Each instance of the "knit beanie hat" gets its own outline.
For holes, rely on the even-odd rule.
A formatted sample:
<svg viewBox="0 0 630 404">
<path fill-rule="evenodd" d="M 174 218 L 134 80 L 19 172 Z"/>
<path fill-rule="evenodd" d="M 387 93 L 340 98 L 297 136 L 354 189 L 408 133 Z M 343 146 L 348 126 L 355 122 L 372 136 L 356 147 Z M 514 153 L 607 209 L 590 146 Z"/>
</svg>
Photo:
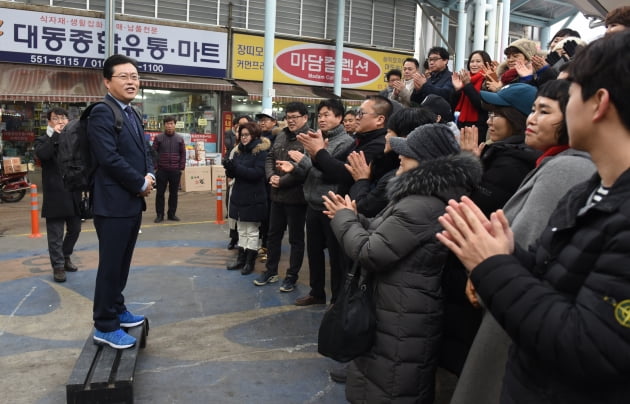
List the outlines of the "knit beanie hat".
<svg viewBox="0 0 630 404">
<path fill-rule="evenodd" d="M 523 54 L 528 61 L 531 61 L 531 58 L 538 53 L 538 49 L 536 43 L 537 42 L 522 38 L 524 39 L 519 39 L 513 42 L 507 46 L 504 52 L 507 55 L 509 48 L 516 48 L 516 51 Z"/>
<path fill-rule="evenodd" d="M 418 161 L 434 159 L 440 157 L 446 156 L 460 152 L 460 148 L 453 134 L 446 125 L 440 124 L 426 124 L 415 128 L 406 138 L 394 137 L 388 139 L 393 150 L 400 155 L 414 159 Z"/>
</svg>

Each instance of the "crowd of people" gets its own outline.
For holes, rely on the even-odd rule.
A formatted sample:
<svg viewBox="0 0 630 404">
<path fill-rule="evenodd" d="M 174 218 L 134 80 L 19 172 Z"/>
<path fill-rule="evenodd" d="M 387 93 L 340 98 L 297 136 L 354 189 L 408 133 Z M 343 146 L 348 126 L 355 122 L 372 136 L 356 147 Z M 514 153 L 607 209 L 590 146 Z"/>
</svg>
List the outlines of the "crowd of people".
<svg viewBox="0 0 630 404">
<path fill-rule="evenodd" d="M 351 403 L 394 402 L 433 403 L 436 372 L 439 365 L 459 377 L 452 403 L 619 403 L 627 401 L 630 357 L 630 287 L 628 280 L 630 209 L 628 202 L 630 151 L 630 7 L 623 6 L 608 13 L 606 36 L 587 45 L 574 30 L 558 31 L 544 53 L 530 39 L 518 39 L 504 48 L 505 62 L 494 62 L 484 50 L 471 51 L 466 70 L 450 72 L 448 50 L 437 46 L 428 50 L 426 72 L 419 72 L 420 62 L 412 57 L 386 74 L 388 88 L 378 95 L 368 96 L 356 111 L 347 111 L 339 99 L 323 100 L 317 107 L 317 130 L 308 126 L 308 109 L 301 101 L 286 104 L 283 127 L 271 111 L 236 118 L 223 163 L 229 182 L 230 249 L 237 249 L 235 260 L 226 267 L 247 276 L 255 271 L 257 257 L 264 265 L 253 281 L 257 287 L 281 282 L 280 292 L 294 292 L 305 254 L 309 268 L 309 293 L 294 300 L 297 306 L 334 304 L 342 291 L 344 276 L 355 262 L 369 275 L 377 331 L 372 349 L 330 373 L 333 380 L 346 383 L 346 397 Z M 125 310 L 123 293 L 146 196 L 156 183 L 150 152 L 132 115 L 125 126 L 126 137 L 112 135 L 111 112 L 99 105 L 90 124 L 91 147 L 98 164 L 93 190 L 95 225 L 99 239 L 99 264 L 94 304 L 95 341 L 123 349 L 136 342 L 119 327 L 140 324 L 144 319 Z M 77 271 L 70 257 L 81 227 L 72 204 L 79 196 L 65 192 L 68 210 L 44 208 L 48 230 L 50 257 L 56 282 L 65 280 L 65 271 Z M 180 169 L 181 143 L 168 123 L 166 133 L 155 142 L 157 177 L 156 223 L 164 220 L 164 192 L 169 183 L 168 219 L 176 221 L 176 174 Z M 137 69 L 132 59 L 111 57 L 105 65 L 104 74 L 110 97 L 124 109 L 137 91 Z M 62 109 L 49 112 L 49 133 L 37 140 L 36 153 L 44 163 L 67 114 Z M 59 183 L 54 167 L 45 163 L 44 199 L 52 202 Z M 279 270 L 282 239 L 288 227 L 289 269 Z"/>
<path fill-rule="evenodd" d="M 373 348 L 350 363 L 331 371 L 332 379 L 346 384 L 346 398 L 351 402 L 433 402 L 438 365 L 460 377 L 452 401 L 459 403 L 521 402 L 520 393 L 533 402 L 592 402 L 599 393 L 608 402 L 615 402 L 625 390 L 619 382 L 627 369 L 617 360 L 601 374 L 614 379 L 609 391 L 555 376 L 552 355 L 576 354 L 580 346 L 561 349 L 553 345 L 560 332 L 547 335 L 549 348 L 534 345 L 538 334 L 523 342 L 519 332 L 544 333 L 543 324 L 519 325 L 534 308 L 518 310 L 502 300 L 501 287 L 489 272 L 490 292 L 472 276 L 471 253 L 477 266 L 488 256 L 480 256 L 459 232 L 478 226 L 487 229 L 487 237 L 500 237 L 498 226 L 519 249 L 537 251 L 558 204 L 571 189 L 605 173 L 591 155 L 597 147 L 587 142 L 576 148 L 570 142 L 570 120 L 580 116 L 569 114 L 570 99 L 582 97 L 582 104 L 599 93 L 592 87 L 587 94 L 572 89 L 577 86 L 587 86 L 592 77 L 584 71 L 585 60 L 606 49 L 608 58 L 625 42 L 614 35 L 630 13 L 627 7 L 612 12 L 607 20 L 611 33 L 590 45 L 579 39 L 579 34 L 570 30 L 559 31 L 549 44 L 549 52 L 541 51 L 533 40 L 519 39 L 507 45 L 504 63 L 493 62 L 485 51 L 471 52 L 467 69 L 450 73 L 446 48 L 431 48 L 427 54 L 428 70 L 419 73 L 420 62 L 412 58 L 387 73 L 388 88 L 378 95 L 368 97 L 355 113 L 347 114 L 334 99 L 318 104 L 318 129 L 281 130 L 298 150 L 286 151 L 284 157 L 267 156 L 266 182 L 281 189 L 283 182 L 302 188 L 306 213 L 298 227 L 307 230 L 306 249 L 310 272 L 310 293 L 295 300 L 295 305 L 334 304 L 339 295 L 344 273 L 356 262 L 371 275 L 377 328 Z M 509 265 L 521 265 L 544 290 L 537 299 L 560 300 L 572 310 L 589 272 L 565 267 L 575 259 L 556 256 L 552 229 L 546 249 L 547 259 L 533 255 L 529 261 L 520 261 L 521 250 Z M 619 339 L 617 349 L 627 349 L 627 321 L 614 310 L 625 297 L 612 286 L 603 296 L 601 320 Z M 600 80 L 601 90 L 609 92 L 609 110 L 622 110 L 624 101 L 613 96 L 625 85 L 618 75 L 630 67 L 624 58 L 624 67 L 609 73 L 617 89 Z M 614 187 L 614 181 L 593 193 L 586 206 L 564 210 L 572 213 L 594 208 Z M 267 266 L 254 283 L 261 286 L 280 280 L 276 264 Z M 286 279 L 297 279 L 295 258 L 305 250 L 291 240 L 291 264 Z M 568 280 L 550 278 L 544 269 L 555 261 L 560 261 L 556 274 Z M 580 360 L 566 355 L 567 362 L 556 366 L 559 373 Z M 583 368 L 570 370 L 577 379 L 595 374 Z M 598 255 L 601 251 L 590 251 L 583 241 L 584 256 Z M 326 273 L 330 276 L 330 300 L 325 293 Z M 324 269 L 324 249 L 328 250 L 329 272 Z M 559 314 L 539 313 L 540 318 L 561 318 Z M 607 127 L 596 113 L 594 127 Z M 599 367 L 612 357 L 593 358 Z M 582 330 L 596 343 L 595 330 Z M 616 132 L 629 130 L 622 119 Z M 575 218 L 565 218 L 566 226 L 575 225 Z M 543 377 L 534 376 L 538 365 Z M 591 350 L 611 350 L 604 345 Z M 355 129 L 345 128 L 356 120 Z M 570 252 L 571 237 L 566 237 Z"/>
</svg>

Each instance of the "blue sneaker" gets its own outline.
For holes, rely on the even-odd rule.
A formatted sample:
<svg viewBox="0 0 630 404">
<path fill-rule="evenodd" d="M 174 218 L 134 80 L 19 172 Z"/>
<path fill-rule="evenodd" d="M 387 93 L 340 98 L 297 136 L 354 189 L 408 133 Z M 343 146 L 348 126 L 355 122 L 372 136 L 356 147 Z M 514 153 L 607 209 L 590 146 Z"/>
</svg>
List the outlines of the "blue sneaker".
<svg viewBox="0 0 630 404">
<path fill-rule="evenodd" d="M 128 334 L 120 328 L 116 330 L 111 332 L 102 332 L 95 328 L 93 339 L 96 345 L 102 345 L 106 344 L 116 349 L 123 349 L 128 348 L 134 346 L 136 342 L 136 338 Z"/>
<path fill-rule="evenodd" d="M 143 323 L 145 319 L 145 316 L 139 315 L 135 315 L 128 311 L 126 311 L 118 315 L 120 322 L 120 326 L 128 328 L 137 326 Z"/>
</svg>

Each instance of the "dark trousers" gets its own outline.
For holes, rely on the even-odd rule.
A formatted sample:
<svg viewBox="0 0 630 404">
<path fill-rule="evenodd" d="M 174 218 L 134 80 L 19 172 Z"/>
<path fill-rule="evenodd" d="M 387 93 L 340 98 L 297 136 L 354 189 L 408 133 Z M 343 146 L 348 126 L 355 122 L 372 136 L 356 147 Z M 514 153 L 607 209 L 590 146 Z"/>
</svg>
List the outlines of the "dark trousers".
<svg viewBox="0 0 630 404">
<path fill-rule="evenodd" d="M 123 293 L 126 285 L 133 253 L 141 222 L 142 214 L 130 217 L 114 217 L 94 216 L 94 224 L 99 242 L 99 261 L 95 289 L 93 311 L 93 317 L 97 330 L 104 332 L 110 332 L 120 328 L 118 315 L 126 310 Z"/>
<path fill-rule="evenodd" d="M 311 290 L 310 295 L 319 298 L 325 299 L 325 260 L 324 249 L 328 248 L 328 255 L 330 268 L 331 288 L 331 303 L 335 302 L 343 282 L 343 278 L 346 271 L 348 260 L 345 254 L 342 250 L 330 226 L 330 219 L 321 212 L 308 207 L 306 215 L 307 247 Z"/>
<path fill-rule="evenodd" d="M 270 209 L 269 228 L 267 243 L 268 250 L 267 255 L 266 270 L 277 274 L 278 270 L 278 266 L 281 256 L 281 251 L 282 241 L 285 230 L 288 225 L 290 250 L 289 267 L 286 274 L 287 278 L 291 277 L 296 281 L 302 264 L 305 250 L 304 232 L 306 209 L 306 205 L 296 205 L 280 203 L 272 201 Z"/>
<path fill-rule="evenodd" d="M 46 218 L 47 240 L 50 260 L 53 268 L 63 268 L 65 264 L 64 258 L 70 256 L 73 252 L 74 247 L 79 237 L 81 230 L 81 219 L 77 216 L 71 216 L 62 218 Z M 64 227 L 66 230 L 64 238 Z"/>
<path fill-rule="evenodd" d="M 169 194 L 167 216 L 170 217 L 175 215 L 177 209 L 178 199 L 178 192 L 181 176 L 181 172 L 178 170 L 169 170 L 159 169 L 156 174 L 156 212 L 157 216 L 164 216 L 165 202 L 165 192 L 168 184 Z"/>
<path fill-rule="evenodd" d="M 261 220 L 260 225 L 260 231 L 261 247 L 268 248 L 268 242 L 269 226 L 270 226 L 269 222 L 271 213 L 270 214 L 271 205 L 271 201 L 269 197 L 270 193 L 270 188 L 271 188 L 269 184 L 267 184 L 267 215 Z"/>
</svg>

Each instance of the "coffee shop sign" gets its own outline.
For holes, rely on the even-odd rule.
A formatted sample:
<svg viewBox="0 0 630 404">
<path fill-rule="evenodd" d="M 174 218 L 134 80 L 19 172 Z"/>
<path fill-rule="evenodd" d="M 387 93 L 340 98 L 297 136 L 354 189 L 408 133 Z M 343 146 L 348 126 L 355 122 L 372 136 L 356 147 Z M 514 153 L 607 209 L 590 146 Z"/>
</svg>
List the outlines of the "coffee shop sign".
<svg viewBox="0 0 630 404">
<path fill-rule="evenodd" d="M 301 44 L 284 49 L 278 53 L 275 59 L 276 67 L 286 75 L 305 84 L 316 85 L 332 85 L 334 81 L 335 61 L 335 47 L 316 44 Z M 342 64 L 342 85 L 347 88 L 364 86 L 378 79 L 382 79 L 382 70 L 378 63 L 369 56 L 355 49 L 344 49 Z"/>
</svg>

